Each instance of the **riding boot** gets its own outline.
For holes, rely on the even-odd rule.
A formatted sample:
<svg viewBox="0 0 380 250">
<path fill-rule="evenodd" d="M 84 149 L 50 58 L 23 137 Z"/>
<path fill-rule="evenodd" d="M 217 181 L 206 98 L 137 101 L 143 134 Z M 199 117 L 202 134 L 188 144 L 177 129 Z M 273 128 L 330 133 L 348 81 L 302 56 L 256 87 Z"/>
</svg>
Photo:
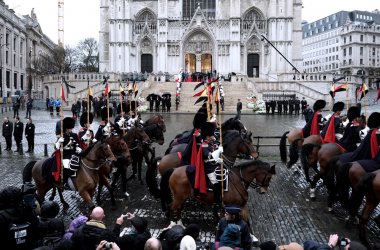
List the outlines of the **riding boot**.
<svg viewBox="0 0 380 250">
<path fill-rule="evenodd" d="M 214 203 L 213 210 L 214 216 L 219 217 L 219 213 L 221 206 L 221 201 L 222 203 L 221 196 L 221 187 L 220 183 L 215 183 L 217 184 L 213 184 L 212 189 L 213 187 L 214 197 Z"/>
</svg>

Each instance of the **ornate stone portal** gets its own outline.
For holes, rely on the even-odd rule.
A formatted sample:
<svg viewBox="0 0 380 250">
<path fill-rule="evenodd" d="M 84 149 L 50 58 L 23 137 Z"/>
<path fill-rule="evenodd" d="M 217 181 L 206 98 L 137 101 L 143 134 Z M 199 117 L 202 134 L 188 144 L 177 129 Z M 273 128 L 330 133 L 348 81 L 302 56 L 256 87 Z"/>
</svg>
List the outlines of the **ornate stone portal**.
<svg viewBox="0 0 380 250">
<path fill-rule="evenodd" d="M 185 61 L 185 70 L 188 72 L 212 72 L 213 44 L 211 40 L 206 34 L 201 32 L 197 32 L 189 37 L 189 38 L 184 44 L 183 50 Z"/>
</svg>

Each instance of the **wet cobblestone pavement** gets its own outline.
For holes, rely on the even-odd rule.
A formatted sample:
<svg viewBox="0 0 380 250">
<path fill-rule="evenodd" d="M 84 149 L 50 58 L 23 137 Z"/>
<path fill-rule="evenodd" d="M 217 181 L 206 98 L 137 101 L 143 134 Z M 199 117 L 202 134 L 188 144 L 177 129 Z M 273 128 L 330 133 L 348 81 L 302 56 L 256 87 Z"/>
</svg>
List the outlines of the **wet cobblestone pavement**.
<svg viewBox="0 0 380 250">
<path fill-rule="evenodd" d="M 309 187 L 301 171 L 294 172 L 286 168 L 284 164 L 278 162 L 279 158 L 278 147 L 273 147 L 262 150 L 260 155 L 262 159 L 276 164 L 276 175 L 272 180 L 268 193 L 261 195 L 251 188 L 249 192 L 249 206 L 251 227 L 255 235 L 260 241 L 271 240 L 279 244 L 295 241 L 301 243 L 306 240 L 313 239 L 327 243 L 330 232 L 354 239 L 358 239 L 358 230 L 356 226 L 346 227 L 344 219 L 347 214 L 337 203 L 334 214 L 327 212 L 326 204 L 327 196 L 326 191 L 321 181 L 318 185 L 316 193 L 316 201 L 309 201 Z M 36 144 L 34 154 L 9 152 L 2 150 L 0 157 L 0 189 L 10 185 L 20 186 L 22 181 L 22 169 L 25 164 L 34 159 L 44 158 L 45 143 L 47 144 L 48 154 L 52 153 L 55 140 L 54 129 L 59 117 L 50 117 L 46 111 L 33 111 L 33 119 L 36 126 Z M 108 192 L 104 189 L 102 193 L 102 204 L 106 212 L 106 224 L 111 227 L 118 216 L 126 211 L 135 213 L 148 219 L 152 235 L 158 235 L 161 230 L 169 224 L 161 210 L 159 201 L 154 199 L 148 194 L 146 186 L 141 184 L 136 180 L 132 180 L 128 184 L 127 190 L 130 194 L 129 198 L 124 198 L 121 189 L 116 190 L 117 206 L 112 210 Z M 294 118 L 265 118 L 265 116 L 242 116 L 243 123 L 247 125 L 248 129 L 254 130 L 254 135 L 268 136 L 280 135 L 287 129 L 304 124 L 302 119 Z M 186 202 L 182 218 L 185 225 L 195 222 L 201 224 L 203 241 L 209 242 L 214 240 L 215 225 L 213 219 L 211 208 L 194 202 Z M 162 155 L 168 144 L 175 134 L 191 126 L 192 115 L 165 115 L 167 130 L 165 134 L 166 143 L 162 146 L 155 145 L 157 157 Z M 73 218 L 87 210 L 77 192 L 65 191 L 64 196 L 70 207 L 67 211 L 59 213 L 67 223 Z M 371 221 L 369 227 L 371 241 L 379 240 L 380 229 Z M 274 128 L 269 131 L 265 131 L 265 126 L 260 128 L 260 123 L 269 124 L 267 119 L 273 119 Z M 97 120 L 92 125 L 93 130 L 97 129 Z M 6 146 L 3 137 L 1 143 L 3 150 Z M 7 114 L 11 117 L 13 113 L 0 114 L 1 119 Z M 274 139 L 272 143 L 277 145 L 280 139 Z M 378 208 L 372 218 L 380 213 Z M 143 119 L 148 118 L 150 114 L 144 114 Z M 26 142 L 24 138 L 24 150 L 26 150 Z M 232 116 L 226 116 L 222 119 L 226 119 Z M 127 221 L 124 226 L 130 226 Z M 275 127 L 281 125 L 281 129 Z M 259 133 L 263 130 L 267 133 Z M 57 195 L 54 199 L 59 200 Z"/>
</svg>

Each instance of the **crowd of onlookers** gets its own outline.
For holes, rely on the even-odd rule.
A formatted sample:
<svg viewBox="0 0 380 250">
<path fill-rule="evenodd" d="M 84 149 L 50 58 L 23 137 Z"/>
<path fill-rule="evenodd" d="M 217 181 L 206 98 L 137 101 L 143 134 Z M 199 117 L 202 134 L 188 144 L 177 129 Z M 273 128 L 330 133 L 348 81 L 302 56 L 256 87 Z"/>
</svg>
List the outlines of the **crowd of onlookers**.
<svg viewBox="0 0 380 250">
<path fill-rule="evenodd" d="M 109 249 L 116 250 L 122 249 L 141 250 L 175 250 L 222 249 L 247 250 L 252 249 L 255 239 L 250 233 L 249 225 L 240 217 L 240 207 L 232 205 L 225 207 L 224 217 L 219 220 L 216 231 L 214 242 L 202 242 L 201 230 L 198 224 L 190 224 L 186 227 L 175 224 L 163 229 L 159 235 L 152 237 L 148 221 L 144 218 L 131 213 L 121 214 L 110 228 L 104 223 L 105 213 L 102 207 L 95 207 L 88 216 L 81 215 L 73 219 L 66 228 L 62 219 L 57 217 L 60 211 L 60 205 L 54 201 L 45 201 L 39 207 L 34 194 L 35 190 L 34 185 L 27 183 L 20 188 L 10 186 L 0 191 L 0 235 L 2 239 L 1 245 L 7 249 L 64 249 L 93 250 Z M 337 247 L 341 249 L 362 250 L 367 249 L 361 243 L 333 234 L 326 243 L 309 240 L 304 242 L 303 246 L 295 242 L 285 245 L 278 246 L 272 241 L 265 241 L 257 246 L 262 250 L 328 250 Z"/>
</svg>

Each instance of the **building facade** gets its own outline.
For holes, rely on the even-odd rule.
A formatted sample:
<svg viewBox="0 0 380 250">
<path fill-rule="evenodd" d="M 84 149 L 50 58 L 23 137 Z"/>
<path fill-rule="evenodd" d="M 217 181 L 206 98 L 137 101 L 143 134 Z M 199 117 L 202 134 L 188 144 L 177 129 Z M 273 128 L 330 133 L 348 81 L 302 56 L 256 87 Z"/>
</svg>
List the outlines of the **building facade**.
<svg viewBox="0 0 380 250">
<path fill-rule="evenodd" d="M 303 36 L 303 70 L 307 73 L 328 73 L 346 75 L 364 76 L 370 85 L 380 79 L 380 12 L 376 10 L 372 12 L 354 10 L 350 12 L 346 11 L 341 11 L 311 23 L 303 23 L 302 28 Z"/>
<path fill-rule="evenodd" d="M 17 16 L 14 11 L 7 6 L 4 2 L 0 0 L 0 86 L 0 93 L 1 97 L 9 97 L 15 93 L 26 92 L 28 89 L 27 83 L 28 76 L 33 70 L 33 61 L 40 55 L 51 55 L 56 45 L 43 33 L 36 17 L 32 9 L 31 15 L 26 15 L 22 17 Z M 42 79 L 32 74 L 32 94 L 37 98 L 42 91 Z"/>
<path fill-rule="evenodd" d="M 187 72 L 209 72 L 216 70 L 223 75 L 232 72 L 250 77 L 258 77 L 269 80 L 276 79 L 278 74 L 285 73 L 291 73 L 293 68 L 262 38 L 262 34 L 290 61 L 297 67 L 302 67 L 302 45 L 301 20 L 302 0 L 205 0 L 201 1 L 193 0 L 158 0 L 154 1 L 138 0 L 101 0 L 100 11 L 99 64 L 100 72 L 113 72 L 117 73 L 134 72 L 167 72 L 171 74 L 177 74 L 181 68 Z"/>
</svg>

